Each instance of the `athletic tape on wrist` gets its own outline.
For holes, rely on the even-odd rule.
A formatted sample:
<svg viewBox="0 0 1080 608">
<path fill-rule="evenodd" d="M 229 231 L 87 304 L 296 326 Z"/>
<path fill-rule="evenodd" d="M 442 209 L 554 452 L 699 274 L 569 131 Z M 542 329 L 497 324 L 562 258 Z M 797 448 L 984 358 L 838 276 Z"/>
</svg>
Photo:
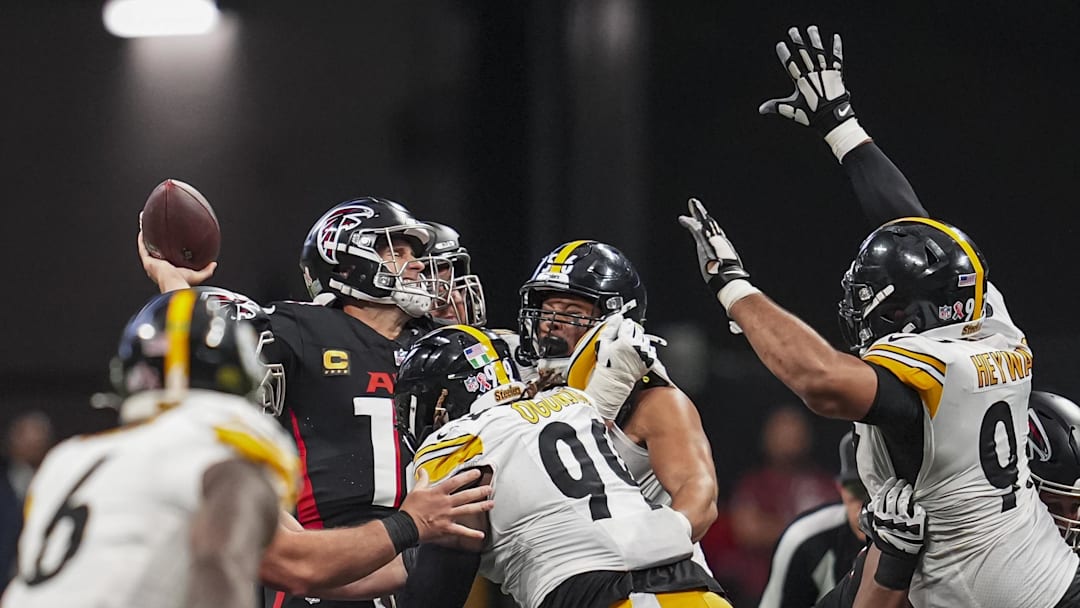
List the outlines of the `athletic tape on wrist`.
<svg viewBox="0 0 1080 608">
<path fill-rule="evenodd" d="M 398 511 L 393 514 L 380 520 L 383 524 L 394 546 L 396 553 L 400 553 L 406 549 L 419 543 L 419 532 L 414 520 L 406 511 Z"/>
<path fill-rule="evenodd" d="M 824 139 L 830 146 L 833 153 L 839 162 L 842 162 L 844 156 L 853 149 L 861 144 L 871 138 L 860 125 L 855 117 L 841 123 L 825 135 Z"/>
<path fill-rule="evenodd" d="M 759 289 L 753 286 L 748 280 L 742 279 L 736 279 L 727 283 L 717 294 L 717 298 L 726 311 L 736 302 L 747 296 L 757 293 L 761 293 Z"/>
</svg>

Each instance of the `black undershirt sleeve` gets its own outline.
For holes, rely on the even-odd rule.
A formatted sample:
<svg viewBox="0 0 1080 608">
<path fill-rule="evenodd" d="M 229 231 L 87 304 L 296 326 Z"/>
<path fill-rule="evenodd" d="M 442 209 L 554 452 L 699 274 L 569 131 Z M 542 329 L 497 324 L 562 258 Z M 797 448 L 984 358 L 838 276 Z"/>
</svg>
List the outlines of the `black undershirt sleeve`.
<svg viewBox="0 0 1080 608">
<path fill-rule="evenodd" d="M 914 485 L 922 465 L 923 447 L 923 424 L 924 408 L 921 397 L 915 390 L 904 384 L 884 367 L 869 363 L 878 376 L 878 387 L 874 402 L 867 414 L 860 422 L 877 427 L 880 431 L 885 443 L 893 469 L 896 475 Z"/>
<path fill-rule="evenodd" d="M 403 608 L 457 608 L 464 605 L 468 597 L 480 564 L 480 553 L 453 549 L 431 544 L 422 544 L 417 550 L 408 568 L 408 577 L 404 590 L 396 595 L 397 605 Z"/>
<path fill-rule="evenodd" d="M 860 422 L 880 427 L 894 429 L 904 429 L 921 424 L 923 405 L 920 397 L 916 391 L 902 382 L 894 375 L 884 367 L 872 363 L 868 363 L 876 373 L 878 381 L 878 386 L 874 401 L 866 415 Z"/>
<path fill-rule="evenodd" d="M 866 216 L 877 226 L 901 217 L 929 217 L 928 213 L 919 200 L 908 180 L 876 144 L 869 142 L 857 147 L 846 154 L 841 165 L 851 181 L 856 196 Z"/>
</svg>

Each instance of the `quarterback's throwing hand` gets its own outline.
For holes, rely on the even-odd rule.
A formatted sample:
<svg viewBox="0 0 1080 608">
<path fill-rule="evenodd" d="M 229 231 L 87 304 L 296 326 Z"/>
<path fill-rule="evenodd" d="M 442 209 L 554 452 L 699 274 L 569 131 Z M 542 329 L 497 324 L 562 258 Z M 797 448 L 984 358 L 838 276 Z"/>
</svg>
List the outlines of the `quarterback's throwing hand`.
<svg viewBox="0 0 1080 608">
<path fill-rule="evenodd" d="M 154 257 L 147 250 L 140 230 L 137 237 L 137 246 L 141 262 L 147 275 L 158 287 L 161 293 L 200 285 L 211 277 L 217 268 L 217 262 L 211 262 L 205 267 L 199 270 L 193 270 L 175 266 L 166 260 Z"/>
</svg>

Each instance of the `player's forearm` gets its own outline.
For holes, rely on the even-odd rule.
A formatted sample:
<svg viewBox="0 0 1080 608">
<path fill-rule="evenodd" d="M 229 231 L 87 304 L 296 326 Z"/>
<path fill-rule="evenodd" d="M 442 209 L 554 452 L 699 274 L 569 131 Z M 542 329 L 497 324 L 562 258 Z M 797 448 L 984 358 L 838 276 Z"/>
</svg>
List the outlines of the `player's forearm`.
<svg viewBox="0 0 1080 608">
<path fill-rule="evenodd" d="M 207 556 L 193 561 L 189 578 L 189 584 L 184 605 L 189 608 L 219 608 L 223 606 L 254 606 L 256 602 L 255 590 L 256 586 L 251 574 L 256 569 L 257 555 L 249 553 L 247 557 L 237 556 L 234 560 L 220 555 L 211 557 Z"/>
<path fill-rule="evenodd" d="M 672 508 L 686 516 L 690 522 L 692 531 L 691 538 L 695 543 L 703 537 L 718 515 L 716 485 L 714 480 L 704 477 L 696 476 L 686 481 L 672 494 Z"/>
<path fill-rule="evenodd" d="M 822 416 L 851 420 L 861 420 L 873 403 L 877 379 L 870 367 L 856 358 L 836 350 L 808 325 L 773 302 L 763 294 L 752 294 L 738 301 L 728 311 L 729 316 L 739 325 L 762 363 L 813 411 Z"/>
<path fill-rule="evenodd" d="M 193 520 L 190 533 L 191 575 L 185 605 L 195 607 L 236 606 L 252 605 L 255 599 L 254 591 L 260 555 L 273 536 L 277 514 L 277 496 L 256 465 L 243 460 L 230 460 L 213 465 L 204 473 L 201 505 Z"/>
<path fill-rule="evenodd" d="M 853 603 L 852 608 L 906 608 L 909 604 L 907 599 L 908 589 L 897 590 L 888 588 L 878 583 L 875 577 L 881 555 L 880 551 L 876 547 L 870 549 L 867 554 L 866 561 L 859 587 Z"/>
<path fill-rule="evenodd" d="M 354 600 L 368 600 L 395 593 L 405 585 L 407 578 L 407 573 L 399 556 L 373 573 L 353 582 L 337 587 L 316 590 L 312 595 L 323 599 Z"/>
<path fill-rule="evenodd" d="M 377 520 L 358 527 L 323 530 L 307 530 L 298 532 L 279 527 L 279 532 L 267 550 L 260 566 L 260 578 L 269 586 L 284 590 L 294 595 L 310 594 L 317 590 L 344 586 L 365 577 L 394 559 L 397 552 L 383 524 Z"/>
</svg>

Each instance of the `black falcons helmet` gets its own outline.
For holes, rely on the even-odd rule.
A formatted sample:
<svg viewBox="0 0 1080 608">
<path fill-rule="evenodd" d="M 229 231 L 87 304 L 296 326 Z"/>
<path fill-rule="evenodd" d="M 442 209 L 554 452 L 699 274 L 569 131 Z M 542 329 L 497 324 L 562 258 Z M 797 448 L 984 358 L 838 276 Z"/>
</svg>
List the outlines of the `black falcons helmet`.
<svg viewBox="0 0 1080 608">
<path fill-rule="evenodd" d="M 1064 498 L 1068 501 L 1080 501 L 1080 406 L 1070 400 L 1055 394 L 1033 390 L 1029 399 L 1028 419 L 1029 427 L 1027 450 L 1029 466 L 1036 487 L 1040 492 Z M 1053 518 L 1074 551 L 1080 550 L 1080 513 L 1073 512 L 1071 517 L 1052 512 Z"/>
<path fill-rule="evenodd" d="M 909 217 L 892 221 L 872 232 L 863 242 L 857 255 L 842 280 L 843 298 L 839 304 L 839 318 L 844 337 L 853 352 L 859 352 L 881 337 L 896 332 L 916 333 L 946 325 L 977 321 L 984 318 L 988 268 L 985 259 L 976 245 L 962 231 L 946 223 L 922 217 Z"/>
<path fill-rule="evenodd" d="M 403 281 L 405 265 L 397 260 L 384 260 L 376 249 L 396 236 L 406 238 L 412 246 L 416 259 L 426 255 L 434 236 L 433 228 L 415 219 L 405 207 L 393 201 L 371 197 L 364 197 L 343 202 L 330 209 L 312 226 L 304 242 L 300 258 L 300 266 L 310 295 L 315 302 L 326 303 L 334 298 L 397 305 L 413 316 L 421 316 L 430 308 L 433 287 L 431 278 Z"/>
<path fill-rule="evenodd" d="M 468 414 L 475 401 L 482 398 L 494 405 L 515 400 L 522 396 L 523 386 L 508 345 L 493 332 L 464 325 L 452 325 L 435 330 L 415 342 L 402 362 L 397 375 L 394 398 L 399 429 L 414 442 L 414 450 L 434 427 Z"/>
<path fill-rule="evenodd" d="M 520 288 L 521 302 L 519 313 L 519 328 L 521 336 L 521 354 L 527 359 L 545 358 L 548 354 L 539 336 L 539 324 L 545 320 L 552 320 L 553 313 L 541 310 L 544 299 L 552 295 L 567 294 L 576 295 L 592 301 L 597 307 L 596 316 L 587 316 L 560 314 L 558 322 L 590 327 L 610 315 L 622 312 L 625 317 L 644 324 L 647 304 L 646 289 L 631 261 L 615 247 L 598 241 L 580 240 L 563 244 L 542 259 L 528 281 Z"/>
<path fill-rule="evenodd" d="M 175 403 L 181 400 L 189 389 L 202 389 L 252 397 L 263 378 L 263 367 L 257 362 L 257 334 L 249 322 L 238 318 L 214 298 L 203 298 L 204 293 L 215 293 L 222 290 L 209 287 L 198 287 L 169 292 L 154 297 L 130 320 L 123 331 L 117 353 L 111 364 L 111 379 L 115 390 L 123 399 L 145 391 L 161 391 L 160 402 Z"/>
<path fill-rule="evenodd" d="M 463 324 L 479 327 L 486 325 L 486 300 L 479 277 L 471 270 L 471 257 L 460 241 L 460 234 L 453 228 L 444 224 L 429 221 L 425 222 L 434 229 L 434 239 L 430 251 L 430 256 L 438 273 L 439 282 L 437 308 L 432 311 L 432 319 L 441 324 Z"/>
</svg>

